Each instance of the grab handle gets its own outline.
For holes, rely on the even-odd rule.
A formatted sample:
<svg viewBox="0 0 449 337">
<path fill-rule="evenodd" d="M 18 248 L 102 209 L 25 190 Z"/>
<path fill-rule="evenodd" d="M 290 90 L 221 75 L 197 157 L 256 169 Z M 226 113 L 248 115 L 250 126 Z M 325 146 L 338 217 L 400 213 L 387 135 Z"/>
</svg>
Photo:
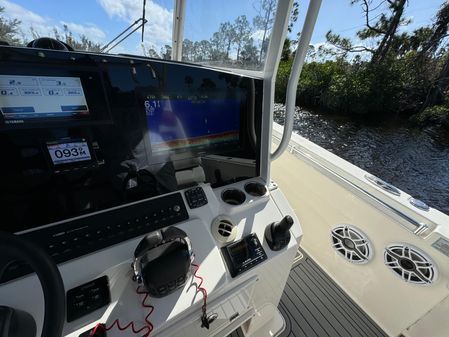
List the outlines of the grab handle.
<svg viewBox="0 0 449 337">
<path fill-rule="evenodd" d="M 271 155 L 271 160 L 277 159 L 284 151 L 288 146 L 293 128 L 294 116 L 294 110 L 296 103 L 296 93 L 299 79 L 307 52 L 322 0 L 311 0 L 308 8 L 306 17 L 298 46 L 295 55 L 287 87 L 286 100 L 286 108 L 285 115 L 284 130 L 281 141 L 277 149 Z"/>
</svg>

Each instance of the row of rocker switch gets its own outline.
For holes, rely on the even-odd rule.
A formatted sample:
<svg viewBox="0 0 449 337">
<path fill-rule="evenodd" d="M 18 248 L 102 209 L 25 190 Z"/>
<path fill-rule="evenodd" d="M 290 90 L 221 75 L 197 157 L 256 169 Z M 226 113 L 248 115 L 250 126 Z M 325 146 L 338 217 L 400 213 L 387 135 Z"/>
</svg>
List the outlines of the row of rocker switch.
<svg viewBox="0 0 449 337">
<path fill-rule="evenodd" d="M 100 213 L 71 221 L 55 226 L 51 226 L 24 234 L 25 238 L 40 245 L 52 256 L 56 263 L 64 262 L 144 234 L 152 231 L 184 221 L 189 218 L 185 204 L 180 193 L 178 192 L 118 209 Z M 0 284 L 32 272 L 29 266 L 19 261 L 11 262 L 0 277 Z M 134 215 L 131 219 L 128 215 Z"/>
<path fill-rule="evenodd" d="M 105 243 L 111 244 L 140 235 L 159 228 L 166 226 L 167 221 L 176 221 L 179 216 L 180 208 L 179 204 L 175 206 L 160 210 L 147 215 L 113 225 L 106 225 L 100 226 L 93 230 L 88 227 L 83 227 L 65 232 L 60 232 L 54 235 L 50 243 L 47 245 L 48 251 L 52 257 L 58 260 L 60 255 L 66 255 L 79 250 L 90 246 L 94 246 L 98 248 Z"/>
</svg>

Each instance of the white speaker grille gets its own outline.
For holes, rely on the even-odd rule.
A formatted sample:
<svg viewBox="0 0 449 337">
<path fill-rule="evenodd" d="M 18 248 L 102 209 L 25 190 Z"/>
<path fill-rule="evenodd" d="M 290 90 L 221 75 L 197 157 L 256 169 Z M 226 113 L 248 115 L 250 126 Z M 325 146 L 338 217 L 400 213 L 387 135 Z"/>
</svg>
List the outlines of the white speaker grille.
<svg viewBox="0 0 449 337">
<path fill-rule="evenodd" d="M 234 225 L 229 221 L 224 219 L 220 221 L 218 225 L 218 232 L 221 236 L 225 237 L 229 237 L 231 235 Z"/>
<path fill-rule="evenodd" d="M 233 223 L 231 219 L 223 215 L 219 215 L 212 223 L 212 229 L 211 227 L 212 234 L 217 241 L 224 243 L 230 242 L 234 240 L 236 236 L 237 232 L 237 227 Z"/>
<path fill-rule="evenodd" d="M 435 265 L 431 258 L 426 255 L 423 251 L 413 246 L 405 244 L 394 244 L 385 248 L 384 255 L 384 262 L 393 272 L 406 282 L 411 283 L 424 285 L 433 283 L 437 278 L 437 270 Z"/>
<path fill-rule="evenodd" d="M 341 225 L 334 228 L 331 232 L 331 236 L 333 248 L 343 257 L 349 262 L 357 264 L 365 264 L 372 258 L 373 250 L 371 243 L 366 235 L 362 231 L 355 227 L 350 225 Z"/>
</svg>

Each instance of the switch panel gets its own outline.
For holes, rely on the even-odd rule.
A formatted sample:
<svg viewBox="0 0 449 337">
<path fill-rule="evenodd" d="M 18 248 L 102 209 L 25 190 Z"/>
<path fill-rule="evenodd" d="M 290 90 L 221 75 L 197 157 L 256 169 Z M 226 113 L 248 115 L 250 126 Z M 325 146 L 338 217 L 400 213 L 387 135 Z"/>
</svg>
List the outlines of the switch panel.
<svg viewBox="0 0 449 337">
<path fill-rule="evenodd" d="M 61 263 L 96 251 L 164 227 L 184 221 L 189 218 L 185 204 L 179 192 L 124 207 L 73 220 L 65 223 L 22 234 L 25 238 L 38 244 L 53 258 L 56 263 Z M 8 265 L 0 276 L 0 283 L 6 282 L 13 279 L 34 272 L 29 265 L 21 261 L 16 261 Z"/>
<path fill-rule="evenodd" d="M 185 196 L 188 204 L 191 209 L 198 208 L 203 206 L 207 204 L 208 202 L 206 195 L 202 187 L 195 187 L 185 191 Z"/>
<path fill-rule="evenodd" d="M 111 299 L 108 279 L 106 275 L 97 279 L 67 291 L 67 321 L 69 322 L 73 321 L 94 311 L 110 303 Z"/>
</svg>

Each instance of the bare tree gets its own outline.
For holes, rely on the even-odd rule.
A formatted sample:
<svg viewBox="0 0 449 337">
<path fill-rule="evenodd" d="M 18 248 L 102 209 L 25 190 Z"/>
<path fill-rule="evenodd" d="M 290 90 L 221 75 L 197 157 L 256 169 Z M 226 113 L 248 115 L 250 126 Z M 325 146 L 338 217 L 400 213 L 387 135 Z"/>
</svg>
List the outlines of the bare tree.
<svg viewBox="0 0 449 337">
<path fill-rule="evenodd" d="M 234 26 L 229 22 L 225 22 L 220 24 L 219 30 L 219 34 L 221 34 L 225 42 L 226 48 L 226 57 L 229 58 L 229 55 L 232 44 L 235 38 L 235 33 Z"/>
<path fill-rule="evenodd" d="M 74 37 L 73 33 L 72 33 L 67 25 L 63 25 L 63 31 L 61 34 L 56 27 L 53 30 L 54 37 L 58 40 L 62 41 L 66 43 L 76 50 L 82 50 L 86 51 L 99 52 L 101 48 L 101 44 L 91 40 L 84 34 L 79 36 L 79 39 Z M 35 32 L 33 28 L 30 29 L 33 35 L 33 39 L 39 37 L 39 33 Z"/>
<path fill-rule="evenodd" d="M 238 17 L 237 17 L 234 23 L 234 42 L 236 43 L 237 47 L 237 55 L 236 59 L 239 60 L 240 52 L 243 45 L 247 43 L 249 39 L 251 34 L 251 30 L 249 22 L 247 19 L 246 15 L 242 15 Z"/>
<path fill-rule="evenodd" d="M 188 61 L 193 61 L 193 43 L 192 41 L 188 39 L 184 39 L 183 41 L 182 54 L 182 59 Z"/>
<path fill-rule="evenodd" d="M 245 43 L 240 54 L 240 59 L 244 65 L 256 65 L 257 63 L 258 54 L 258 50 L 256 46 L 255 47 L 254 42 L 252 38 L 249 38 Z"/>
<path fill-rule="evenodd" d="M 172 48 L 171 46 L 166 44 L 165 46 L 161 47 L 161 49 L 160 54 L 162 59 L 171 59 L 172 53 Z"/>
<path fill-rule="evenodd" d="M 21 21 L 17 19 L 7 19 L 1 16 L 0 17 L 0 41 L 3 41 L 8 43 L 9 44 L 20 44 L 21 41 L 18 37 L 19 31 L 20 33 L 19 27 L 21 23 Z M 4 7 L 0 7 L 0 16 L 4 11 Z"/>
<path fill-rule="evenodd" d="M 343 37 L 330 31 L 326 34 L 327 41 L 336 48 L 335 54 L 339 54 L 344 57 L 349 53 L 357 53 L 366 52 L 371 54 L 371 64 L 380 64 L 384 62 L 389 53 L 396 44 L 398 37 L 397 33 L 400 26 L 408 24 L 408 20 L 403 19 L 404 11 L 408 0 L 382 0 L 378 1 L 370 0 L 351 0 L 351 5 L 360 4 L 364 15 L 365 23 L 365 28 L 357 32 L 359 39 L 363 41 L 373 39 L 376 41 L 376 47 L 369 47 L 363 44 L 353 45 L 351 40 Z M 382 12 L 378 13 L 379 9 L 386 7 Z M 374 17 L 370 17 L 374 13 L 378 14 Z"/>
<path fill-rule="evenodd" d="M 161 58 L 159 54 L 157 52 L 153 47 L 150 47 L 148 50 L 147 55 L 148 53 L 148 57 L 153 58 Z"/>
<path fill-rule="evenodd" d="M 385 59 L 393 43 L 403 15 L 406 0 L 387 0 L 389 7 L 393 14 L 388 18 L 385 16 L 381 16 L 381 19 L 379 20 L 380 24 L 379 34 L 383 35 L 381 40 L 371 59 L 371 63 L 376 64 L 382 63 Z M 364 4 L 369 0 L 363 0 Z M 366 10 L 368 11 L 368 6 Z"/>
<path fill-rule="evenodd" d="M 219 32 L 215 32 L 210 40 L 211 44 L 211 59 L 214 60 L 221 60 L 226 58 L 226 38 L 223 34 L 218 31 Z"/>
<path fill-rule="evenodd" d="M 212 47 L 210 41 L 206 40 L 202 40 L 200 41 L 196 41 L 193 43 L 192 54 L 192 61 L 200 62 L 203 61 L 209 60 L 211 59 L 212 51 Z"/>
<path fill-rule="evenodd" d="M 256 11 L 258 14 L 253 20 L 253 24 L 255 28 L 260 30 L 263 32 L 260 51 L 259 56 L 259 62 L 262 62 L 263 55 L 266 51 L 266 41 L 268 33 L 271 31 L 274 21 L 274 15 L 276 7 L 277 1 L 275 0 L 259 0 L 258 6 L 255 6 Z"/>
<path fill-rule="evenodd" d="M 436 52 L 444 39 L 448 36 L 449 22 L 449 1 L 445 1 L 441 6 L 436 16 L 435 21 L 432 27 L 432 34 L 424 44 L 419 54 L 422 56 L 429 55 Z"/>
</svg>

